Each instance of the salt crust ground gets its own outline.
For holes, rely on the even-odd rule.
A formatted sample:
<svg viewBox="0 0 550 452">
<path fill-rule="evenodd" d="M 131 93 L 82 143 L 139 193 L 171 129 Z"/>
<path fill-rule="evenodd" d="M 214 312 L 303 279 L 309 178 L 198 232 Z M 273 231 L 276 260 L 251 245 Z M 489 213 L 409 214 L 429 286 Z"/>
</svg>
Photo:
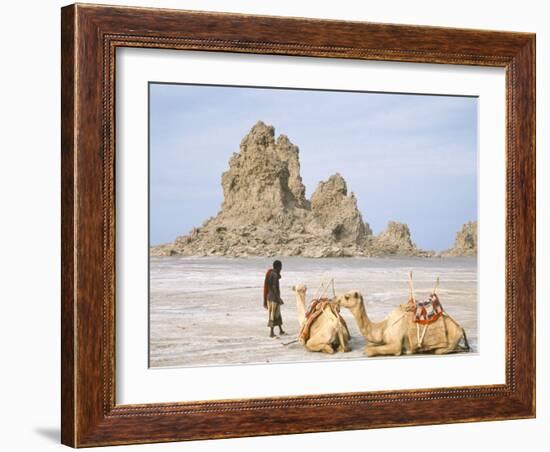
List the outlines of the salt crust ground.
<svg viewBox="0 0 550 452">
<path fill-rule="evenodd" d="M 364 341 L 348 311 L 342 310 L 352 334 L 352 352 L 330 355 L 309 352 L 297 343 L 285 345 L 295 339 L 298 329 L 294 293 L 290 290 L 293 284 L 307 284 L 309 301 L 321 281 L 327 275 L 334 277 L 337 292 L 357 289 L 363 293 L 369 315 L 373 321 L 381 320 L 394 307 L 407 301 L 407 272 L 413 270 L 417 297 L 425 296 L 431 288 L 436 277 L 441 279 L 439 294 L 445 309 L 465 328 L 474 352 L 477 347 L 477 268 L 476 258 L 330 258 L 324 259 L 288 258 L 283 261 L 282 296 L 285 302 L 282 308 L 285 329 L 288 335 L 275 339 L 269 339 L 266 324 L 266 312 L 262 306 L 261 297 L 263 276 L 271 261 L 263 258 L 211 258 L 151 257 L 150 270 L 150 367 L 222 365 L 363 358 Z"/>
</svg>

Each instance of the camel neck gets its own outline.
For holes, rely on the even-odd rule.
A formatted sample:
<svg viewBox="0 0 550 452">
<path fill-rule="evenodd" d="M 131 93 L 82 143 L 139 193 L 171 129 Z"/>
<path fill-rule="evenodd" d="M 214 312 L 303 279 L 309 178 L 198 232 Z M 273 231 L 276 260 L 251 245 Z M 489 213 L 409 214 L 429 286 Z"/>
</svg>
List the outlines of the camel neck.
<svg viewBox="0 0 550 452">
<path fill-rule="evenodd" d="M 305 314 L 306 310 L 305 307 L 305 301 L 297 292 L 296 295 L 296 301 L 298 320 L 300 325 L 304 324 L 305 318 Z"/>
<path fill-rule="evenodd" d="M 360 303 L 351 309 L 350 310 L 355 319 L 358 326 L 361 332 L 364 337 L 369 337 L 371 332 L 372 323 L 368 316 L 365 308 L 364 303 Z"/>
</svg>

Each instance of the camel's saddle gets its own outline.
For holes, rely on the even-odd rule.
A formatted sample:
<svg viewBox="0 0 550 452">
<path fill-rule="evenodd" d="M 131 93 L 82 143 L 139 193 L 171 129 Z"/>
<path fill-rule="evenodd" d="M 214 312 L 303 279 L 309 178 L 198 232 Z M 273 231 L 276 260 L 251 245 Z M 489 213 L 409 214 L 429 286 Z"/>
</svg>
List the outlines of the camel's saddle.
<svg viewBox="0 0 550 452">
<path fill-rule="evenodd" d="M 305 315 L 305 320 L 298 335 L 298 340 L 302 343 L 306 343 L 310 336 L 311 327 L 315 321 L 324 311 L 328 309 L 343 326 L 348 340 L 350 336 L 347 325 L 344 319 L 341 315 L 336 304 L 330 298 L 321 298 L 312 300 L 312 301 Z"/>
<path fill-rule="evenodd" d="M 444 318 L 445 313 L 437 295 L 433 292 L 429 297 L 422 301 L 418 302 L 414 299 L 410 299 L 406 306 L 406 310 L 409 314 L 408 331 L 408 337 L 412 347 L 421 351 L 427 351 L 447 346 L 448 341 L 446 325 Z"/>
<path fill-rule="evenodd" d="M 435 322 L 444 315 L 444 309 L 438 298 L 437 294 L 433 293 L 423 301 L 416 301 L 414 298 L 410 299 L 407 306 L 407 310 L 414 313 L 414 322 L 423 325 L 428 325 Z"/>
</svg>

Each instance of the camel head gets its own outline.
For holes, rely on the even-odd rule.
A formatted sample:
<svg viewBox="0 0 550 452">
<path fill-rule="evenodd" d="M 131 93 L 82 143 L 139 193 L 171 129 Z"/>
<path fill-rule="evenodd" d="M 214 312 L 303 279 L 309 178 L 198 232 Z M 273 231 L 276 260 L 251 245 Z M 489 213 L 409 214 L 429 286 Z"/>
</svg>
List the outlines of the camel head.
<svg viewBox="0 0 550 452">
<path fill-rule="evenodd" d="M 300 285 L 296 285 L 292 286 L 292 290 L 304 299 L 307 291 L 307 286 L 302 284 L 298 284 Z"/>
<path fill-rule="evenodd" d="M 350 291 L 338 296 L 337 296 L 335 300 L 336 304 L 344 307 L 349 309 L 354 308 L 360 306 L 363 302 L 363 297 L 360 292 L 356 291 Z"/>
</svg>

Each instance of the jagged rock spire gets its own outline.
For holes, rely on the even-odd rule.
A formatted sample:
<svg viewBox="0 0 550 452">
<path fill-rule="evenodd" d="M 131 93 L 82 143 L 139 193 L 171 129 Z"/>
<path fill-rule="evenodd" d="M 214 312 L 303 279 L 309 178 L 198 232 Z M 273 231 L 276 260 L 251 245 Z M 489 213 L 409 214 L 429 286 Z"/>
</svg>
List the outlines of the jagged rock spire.
<svg viewBox="0 0 550 452">
<path fill-rule="evenodd" d="M 462 225 L 461 229 L 457 233 L 455 239 L 454 246 L 450 249 L 442 253 L 445 256 L 475 256 L 477 253 L 477 221 L 470 221 Z"/>
<path fill-rule="evenodd" d="M 386 229 L 379 234 L 376 238 L 380 249 L 384 251 L 384 254 L 395 254 L 406 255 L 415 254 L 416 248 L 415 244 L 411 241 L 411 234 L 407 224 L 394 221 L 389 221 Z"/>
<path fill-rule="evenodd" d="M 300 167 L 297 147 L 290 142 L 287 137 L 280 137 L 275 141 L 275 128 L 259 121 L 251 129 L 241 142 L 239 153 L 234 153 L 229 162 L 229 168 L 222 176 L 222 185 L 224 193 L 224 201 L 222 207 L 222 211 L 226 217 L 233 216 L 235 221 L 243 223 L 267 221 L 274 215 L 283 216 L 292 208 L 306 206 L 305 191 L 300 174 Z"/>
<path fill-rule="evenodd" d="M 338 172 L 319 184 L 310 201 L 305 198 L 305 188 L 300 173 L 299 149 L 284 134 L 276 138 L 274 127 L 259 120 L 241 141 L 239 150 L 230 157 L 228 169 L 221 176 L 224 199 L 217 215 L 205 221 L 201 227 L 195 228 L 189 234 L 179 237 L 172 243 L 152 248 L 150 253 L 159 255 L 174 254 L 240 256 L 278 256 L 299 255 L 313 257 L 346 256 L 364 256 L 402 253 L 411 255 L 419 252 L 410 240 L 408 226 L 390 222 L 388 230 L 377 237 L 373 236 L 368 223 L 364 222 L 354 194 L 349 194 L 345 179 Z"/>
<path fill-rule="evenodd" d="M 365 240 L 367 233 L 361 214 L 357 206 L 357 202 L 353 193 L 348 195 L 346 180 L 337 172 L 325 181 L 320 182 L 311 199 L 311 208 L 313 216 L 320 226 L 328 232 L 332 237 L 336 241 L 348 240 L 357 243 Z"/>
</svg>

